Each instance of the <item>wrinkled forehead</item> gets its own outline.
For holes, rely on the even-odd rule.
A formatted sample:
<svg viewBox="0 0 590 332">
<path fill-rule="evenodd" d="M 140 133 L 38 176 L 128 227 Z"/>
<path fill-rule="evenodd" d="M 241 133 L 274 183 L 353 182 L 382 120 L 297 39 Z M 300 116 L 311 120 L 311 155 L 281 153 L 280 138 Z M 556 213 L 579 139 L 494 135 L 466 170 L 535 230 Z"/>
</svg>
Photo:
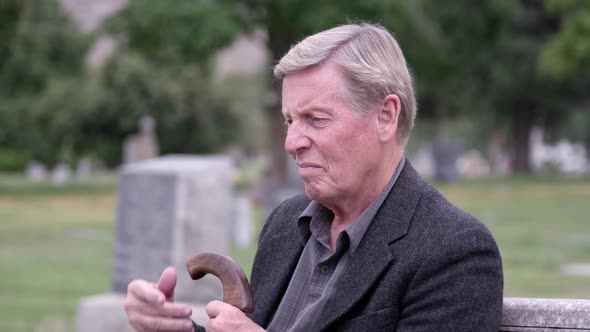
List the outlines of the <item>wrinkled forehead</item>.
<svg viewBox="0 0 590 332">
<path fill-rule="evenodd" d="M 310 107 L 329 106 L 341 104 L 348 104 L 345 81 L 340 68 L 333 64 L 330 63 L 311 67 L 295 72 L 289 73 L 283 78 L 282 89 L 282 107 L 283 113 L 290 112 Z"/>
</svg>

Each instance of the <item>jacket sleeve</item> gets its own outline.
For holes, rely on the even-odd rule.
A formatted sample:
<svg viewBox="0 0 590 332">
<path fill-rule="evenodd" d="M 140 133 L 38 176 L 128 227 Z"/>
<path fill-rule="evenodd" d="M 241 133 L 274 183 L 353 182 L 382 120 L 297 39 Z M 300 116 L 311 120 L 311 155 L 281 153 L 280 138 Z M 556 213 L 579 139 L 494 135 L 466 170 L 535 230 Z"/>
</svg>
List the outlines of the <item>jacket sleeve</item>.
<svg viewBox="0 0 590 332">
<path fill-rule="evenodd" d="M 495 242 L 488 230 L 479 222 L 476 226 L 449 233 L 428 245 L 425 258 L 411 282 L 403 300 L 397 331 L 498 331 L 502 317 L 503 281 L 501 258 Z"/>
</svg>

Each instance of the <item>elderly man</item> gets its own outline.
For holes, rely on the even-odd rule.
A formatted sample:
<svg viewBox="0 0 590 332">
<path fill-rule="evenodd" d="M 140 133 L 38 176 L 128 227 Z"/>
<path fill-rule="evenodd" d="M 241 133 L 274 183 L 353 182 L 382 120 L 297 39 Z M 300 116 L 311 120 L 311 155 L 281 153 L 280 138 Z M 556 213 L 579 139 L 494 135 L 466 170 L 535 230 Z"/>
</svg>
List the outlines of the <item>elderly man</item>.
<svg viewBox="0 0 590 332">
<path fill-rule="evenodd" d="M 254 297 L 254 312 L 248 316 L 227 304 L 215 300 L 207 305 L 207 331 L 371 331 L 381 330 L 416 331 L 498 331 L 501 316 L 503 283 L 501 261 L 495 242 L 487 229 L 472 217 L 450 204 L 431 186 L 424 182 L 404 156 L 403 149 L 412 128 L 416 109 L 411 76 L 400 48 L 389 32 L 381 26 L 362 24 L 341 26 L 308 37 L 291 49 L 275 67 L 275 77 L 283 80 L 282 109 L 288 130 L 284 148 L 295 160 L 305 185 L 305 196 L 297 196 L 283 203 L 270 215 L 261 233 L 251 278 Z M 180 331 L 203 330 L 189 321 L 190 307 L 171 301 L 176 277 L 175 270 L 165 269 L 157 285 L 137 279 L 129 285 L 126 308 L 131 324 L 140 331 Z"/>
</svg>

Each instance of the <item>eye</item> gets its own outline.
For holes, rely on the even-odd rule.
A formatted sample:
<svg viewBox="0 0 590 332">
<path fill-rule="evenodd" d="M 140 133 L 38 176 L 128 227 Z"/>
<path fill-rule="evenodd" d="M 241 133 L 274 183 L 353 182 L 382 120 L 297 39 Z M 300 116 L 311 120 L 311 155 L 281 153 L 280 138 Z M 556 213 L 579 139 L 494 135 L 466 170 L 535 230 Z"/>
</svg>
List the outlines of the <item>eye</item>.
<svg viewBox="0 0 590 332">
<path fill-rule="evenodd" d="M 288 118 L 286 118 L 284 122 L 287 127 L 291 125 L 293 121 L 292 119 Z"/>
<path fill-rule="evenodd" d="M 326 121 L 326 119 L 324 118 L 319 117 L 315 116 L 311 116 L 307 118 L 308 123 L 309 123 L 314 126 L 319 126 L 323 125 Z"/>
</svg>

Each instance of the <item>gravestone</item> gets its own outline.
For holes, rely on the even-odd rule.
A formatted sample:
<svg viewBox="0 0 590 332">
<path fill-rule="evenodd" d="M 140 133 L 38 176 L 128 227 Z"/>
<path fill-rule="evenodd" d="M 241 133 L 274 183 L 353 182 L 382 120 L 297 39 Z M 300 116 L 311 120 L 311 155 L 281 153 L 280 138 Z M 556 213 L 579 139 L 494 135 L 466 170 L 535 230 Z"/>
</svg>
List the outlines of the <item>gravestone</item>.
<svg viewBox="0 0 590 332">
<path fill-rule="evenodd" d="M 560 272 L 565 275 L 584 277 L 590 277 L 590 263 L 572 263 L 568 264 L 564 264 L 560 266 Z"/>
<path fill-rule="evenodd" d="M 472 178 L 480 178 L 487 177 L 491 174 L 490 170 L 490 166 L 488 162 L 484 158 L 482 154 L 479 150 L 474 149 L 470 149 L 461 155 L 458 159 L 456 163 L 459 174 L 463 177 Z"/>
<path fill-rule="evenodd" d="M 92 169 L 92 161 L 88 158 L 83 158 L 79 160 L 78 161 L 76 167 L 76 178 L 79 180 L 84 180 L 88 179 L 91 175 L 93 170 Z"/>
<path fill-rule="evenodd" d="M 128 164 L 137 162 L 156 158 L 159 153 L 158 143 L 156 133 L 156 124 L 155 119 L 149 116 L 144 116 L 139 121 L 138 125 L 139 129 L 139 133 L 131 135 L 125 140 L 123 148 L 123 158 L 124 164 Z"/>
<path fill-rule="evenodd" d="M 64 163 L 58 163 L 54 168 L 52 172 L 51 179 L 52 183 L 55 185 L 62 185 L 69 181 L 72 175 L 72 172 L 70 166 Z"/>
<path fill-rule="evenodd" d="M 232 164 L 229 158 L 223 157 L 169 156 L 122 166 L 119 176 L 117 204 L 117 222 L 114 249 L 112 283 L 113 293 L 99 294 L 81 299 L 78 306 L 76 322 L 76 332 L 132 331 L 127 321 L 123 305 L 128 283 L 138 278 L 156 282 L 165 266 L 174 266 L 178 273 L 178 281 L 175 290 L 175 300 L 193 305 L 193 319 L 202 324 L 206 321 L 203 304 L 211 300 L 222 298 L 221 282 L 214 276 L 208 275 L 197 281 L 193 281 L 187 272 L 186 263 L 191 256 L 204 251 L 213 251 L 228 255 L 231 239 L 231 220 L 234 206 L 231 183 Z"/>
<path fill-rule="evenodd" d="M 175 295 L 177 300 L 190 301 L 207 301 L 221 297 L 221 284 L 216 278 L 212 277 L 195 282 L 191 280 L 186 271 L 186 261 L 193 255 L 203 251 L 214 251 L 227 255 L 230 245 L 230 232 L 233 204 L 230 179 L 231 171 L 231 161 L 223 157 L 189 157 L 171 156 L 124 166 L 119 181 L 116 236 L 115 242 L 112 285 L 115 292 L 125 293 L 129 282 L 137 278 L 149 280 L 157 280 L 162 270 L 169 265 L 175 266 L 179 274 Z"/>
<path fill-rule="evenodd" d="M 45 165 L 41 163 L 36 161 L 31 161 L 27 166 L 25 172 L 27 179 L 34 182 L 44 181 L 47 177 L 47 173 L 48 173 L 47 169 Z"/>
<path fill-rule="evenodd" d="M 432 147 L 430 143 L 426 143 L 421 145 L 417 151 L 409 158 L 411 161 L 413 166 L 423 178 L 431 179 L 434 175 L 435 164 L 433 156 Z"/>
<path fill-rule="evenodd" d="M 235 212 L 234 225 L 232 230 L 233 236 L 233 243 L 237 247 L 244 247 L 252 243 L 254 233 L 252 217 L 252 207 L 249 199 L 246 194 L 240 193 L 235 199 Z"/>
<path fill-rule="evenodd" d="M 432 150 L 435 163 L 435 179 L 447 183 L 453 183 L 458 181 L 459 177 L 456 162 L 462 151 L 461 143 L 454 141 L 438 141 L 433 144 Z"/>
</svg>

